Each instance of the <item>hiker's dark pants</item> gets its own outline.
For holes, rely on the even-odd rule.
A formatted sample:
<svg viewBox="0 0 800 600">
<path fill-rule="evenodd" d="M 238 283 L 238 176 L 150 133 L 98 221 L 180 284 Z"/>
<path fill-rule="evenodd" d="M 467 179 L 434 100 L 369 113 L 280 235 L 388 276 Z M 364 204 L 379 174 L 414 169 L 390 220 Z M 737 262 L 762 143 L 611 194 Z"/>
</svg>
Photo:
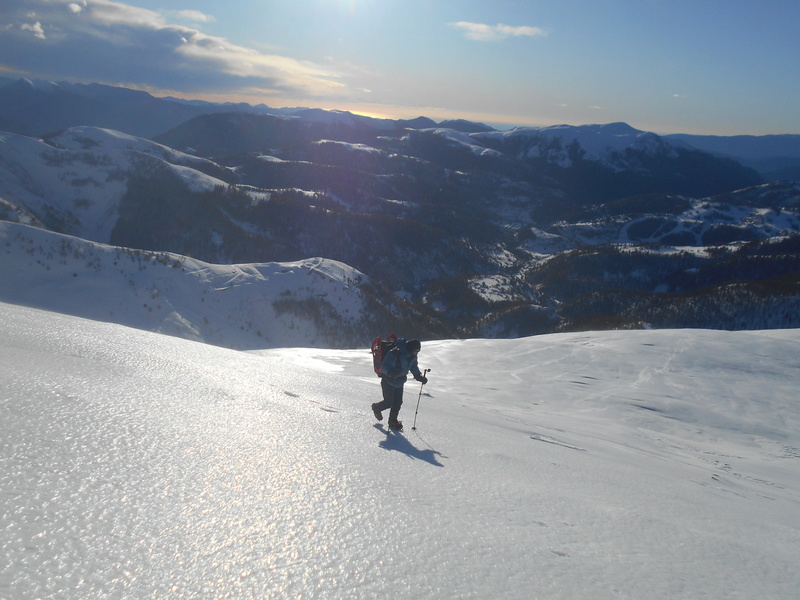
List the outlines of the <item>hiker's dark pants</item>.
<svg viewBox="0 0 800 600">
<path fill-rule="evenodd" d="M 398 421 L 398 415 L 403 402 L 403 387 L 395 387 L 389 384 L 385 377 L 381 379 L 381 384 L 383 397 L 383 401 L 375 405 L 379 411 L 390 410 L 388 421 L 390 423 Z"/>
</svg>

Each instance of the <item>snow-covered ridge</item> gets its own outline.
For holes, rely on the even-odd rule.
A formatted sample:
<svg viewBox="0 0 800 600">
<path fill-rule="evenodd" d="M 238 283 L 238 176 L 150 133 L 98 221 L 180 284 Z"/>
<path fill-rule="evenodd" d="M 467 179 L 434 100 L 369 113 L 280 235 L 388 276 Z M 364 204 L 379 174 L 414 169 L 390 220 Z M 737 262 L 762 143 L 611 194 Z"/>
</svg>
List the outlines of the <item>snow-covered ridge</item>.
<svg viewBox="0 0 800 600">
<path fill-rule="evenodd" d="M 679 148 L 690 148 L 689 144 L 677 139 L 667 140 L 654 133 L 638 130 L 625 123 L 574 126 L 568 125 L 559 125 L 544 127 L 519 127 L 511 130 L 468 133 L 442 127 L 423 130 L 445 138 L 454 145 L 463 147 L 480 156 L 500 157 L 509 147 L 515 154 L 516 159 L 543 159 L 553 164 L 566 168 L 573 166 L 571 148 L 576 146 L 583 160 L 599 162 L 616 171 L 622 171 L 632 166 L 625 160 L 625 154 L 631 152 L 651 156 L 661 152 L 671 156 Z"/>
<path fill-rule="evenodd" d="M 78 125 L 48 139 L 50 143 L 64 149 L 77 150 L 93 150 L 111 152 L 137 152 L 159 158 L 167 162 L 184 165 L 191 165 L 210 164 L 207 159 L 199 158 L 143 138 L 137 137 L 113 130 Z"/>
<path fill-rule="evenodd" d="M 219 170 L 219 166 L 211 161 L 179 151 L 146 139 L 111 130 L 93 127 L 74 127 L 46 140 L 50 144 L 69 151 L 87 153 L 96 160 L 104 159 L 109 162 L 116 162 L 121 169 L 129 169 L 135 157 L 146 156 L 156 159 L 180 177 L 194 191 L 203 191 L 228 185 L 223 181 L 202 171 L 207 170 Z M 85 162 L 92 163 L 91 158 Z"/>
<path fill-rule="evenodd" d="M 355 152 L 370 154 L 385 154 L 385 151 L 376 148 L 367 144 L 346 142 L 335 140 L 324 139 L 313 142 L 312 146 L 334 146 L 338 148 L 341 148 Z"/>
<path fill-rule="evenodd" d="M 530 158 L 544 158 L 566 168 L 572 164 L 568 151 L 570 145 L 577 144 L 584 153 L 583 159 L 607 163 L 616 168 L 616 156 L 628 150 L 639 151 L 648 154 L 659 152 L 668 152 L 677 147 L 686 147 L 682 142 L 669 143 L 654 133 L 638 130 L 625 123 L 612 123 L 601 125 L 584 125 L 580 126 L 560 125 L 545 127 L 522 127 L 503 132 L 485 132 L 470 134 L 472 138 L 479 141 L 486 140 L 522 142 L 522 156 Z"/>
<path fill-rule="evenodd" d="M 443 128 L 435 128 L 424 131 L 429 131 L 448 140 L 452 145 L 464 147 L 479 156 L 488 156 L 495 157 L 502 156 L 500 152 L 486 147 L 479 143 L 472 136 L 473 134 L 464 133 L 453 129 Z"/>
<path fill-rule="evenodd" d="M 318 257 L 296 262 L 235 265 L 216 265 L 174 254 L 149 252 L 105 245 L 8 222 L 0 222 L 0 300 L 88 318 L 110 321 L 138 328 L 228 347 L 245 348 L 333 345 L 332 332 L 348 332 L 362 325 L 364 297 L 360 287 L 368 277 L 343 263 Z"/>
<path fill-rule="evenodd" d="M 210 190 L 227 184 L 219 179 L 203 173 L 200 168 L 220 169 L 210 161 L 192 156 L 143 139 L 114 131 L 91 127 L 74 127 L 46 141 L 8 133 L 0 133 L 0 196 L 22 208 L 39 213 L 57 215 L 65 231 L 83 238 L 107 242 L 119 216 L 119 204 L 127 189 L 127 175 L 135 163 L 145 157 L 172 171 L 194 191 Z"/>
<path fill-rule="evenodd" d="M 424 389 L 410 383 L 403 413 L 408 430 L 399 436 L 376 427 L 369 405 L 381 394 L 367 350 L 284 349 L 245 353 L 0 302 L 0 598 L 81 598 L 212 598 L 487 599 L 522 600 L 727 598 L 790 599 L 800 587 L 797 559 L 800 549 L 800 404 L 797 400 L 800 332 L 638 331 L 550 335 L 524 339 L 423 342 L 419 365 L 432 369 Z M 422 392 L 414 431 L 417 389 Z"/>
</svg>

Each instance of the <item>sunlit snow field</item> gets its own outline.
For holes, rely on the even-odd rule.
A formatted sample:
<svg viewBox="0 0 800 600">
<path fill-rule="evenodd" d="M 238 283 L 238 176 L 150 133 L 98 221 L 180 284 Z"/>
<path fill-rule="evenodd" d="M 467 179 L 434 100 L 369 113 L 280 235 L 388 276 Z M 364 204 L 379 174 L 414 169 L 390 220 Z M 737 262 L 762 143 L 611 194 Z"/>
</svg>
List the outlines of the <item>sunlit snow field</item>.
<svg viewBox="0 0 800 600">
<path fill-rule="evenodd" d="M 0 599 L 55 599 L 490 598 L 515 599 L 797 598 L 800 577 L 800 331 L 726 332 L 693 330 L 579 333 L 521 339 L 423 342 L 419 366 L 432 369 L 420 399 L 420 384 L 407 385 L 403 435 L 377 428 L 369 406 L 381 393 L 366 346 L 361 350 L 277 349 L 245 353 L 110 324 L 0 303 Z"/>
</svg>

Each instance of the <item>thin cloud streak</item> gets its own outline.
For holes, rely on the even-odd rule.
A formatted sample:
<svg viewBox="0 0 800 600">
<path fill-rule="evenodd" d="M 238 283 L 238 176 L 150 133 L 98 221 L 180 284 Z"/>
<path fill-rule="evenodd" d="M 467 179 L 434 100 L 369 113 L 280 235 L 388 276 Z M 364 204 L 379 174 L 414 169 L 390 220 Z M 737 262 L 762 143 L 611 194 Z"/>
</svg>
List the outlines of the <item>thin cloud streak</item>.
<svg viewBox="0 0 800 600">
<path fill-rule="evenodd" d="M 524 26 L 510 26 L 502 24 L 498 24 L 493 26 L 485 24 L 460 21 L 451 23 L 448 26 L 462 31 L 468 39 L 476 41 L 497 41 L 513 37 L 542 37 L 547 36 L 547 32 L 538 27 Z"/>
</svg>

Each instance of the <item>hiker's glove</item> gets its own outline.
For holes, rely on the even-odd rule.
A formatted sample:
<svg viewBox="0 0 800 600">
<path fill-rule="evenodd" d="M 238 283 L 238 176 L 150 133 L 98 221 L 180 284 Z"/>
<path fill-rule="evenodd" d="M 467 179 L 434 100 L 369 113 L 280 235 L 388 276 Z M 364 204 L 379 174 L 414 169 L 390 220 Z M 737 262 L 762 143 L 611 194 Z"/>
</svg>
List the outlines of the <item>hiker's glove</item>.
<svg viewBox="0 0 800 600">
<path fill-rule="evenodd" d="M 423 376 L 416 377 L 416 380 L 420 382 L 424 385 L 428 383 L 428 381 L 427 377 L 423 375 Z"/>
</svg>

